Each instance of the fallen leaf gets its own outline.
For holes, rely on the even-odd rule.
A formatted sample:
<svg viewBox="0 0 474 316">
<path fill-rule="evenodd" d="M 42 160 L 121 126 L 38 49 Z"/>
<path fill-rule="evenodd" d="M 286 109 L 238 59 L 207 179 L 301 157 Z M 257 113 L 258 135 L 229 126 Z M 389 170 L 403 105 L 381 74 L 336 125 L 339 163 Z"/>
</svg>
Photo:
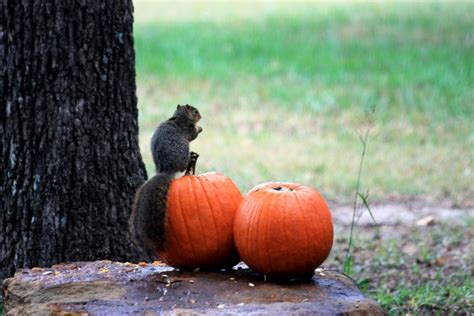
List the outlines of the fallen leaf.
<svg viewBox="0 0 474 316">
<path fill-rule="evenodd" d="M 100 268 L 98 273 L 101 274 L 109 272 L 109 269 L 107 268 Z"/>
<path fill-rule="evenodd" d="M 416 223 L 417 226 L 426 226 L 433 225 L 435 222 L 435 218 L 432 216 L 427 216 L 418 220 Z"/>
<path fill-rule="evenodd" d="M 225 304 L 220 304 L 216 307 L 220 309 L 221 309 L 225 308 Z"/>
<path fill-rule="evenodd" d="M 436 258 L 435 262 L 434 262 L 436 266 L 444 266 L 448 260 L 449 259 L 445 256 L 441 256 L 437 258 Z"/>
<path fill-rule="evenodd" d="M 43 275 L 49 275 L 55 273 L 52 271 L 47 271 L 43 273 L 41 274 Z"/>
<path fill-rule="evenodd" d="M 138 266 L 142 267 L 146 267 L 149 265 L 145 262 L 140 262 L 139 261 Z"/>
<path fill-rule="evenodd" d="M 194 280 L 190 279 L 189 282 L 190 283 L 194 283 Z"/>
<path fill-rule="evenodd" d="M 191 299 L 188 301 L 192 304 L 195 304 L 196 302 L 196 300 L 192 299 Z"/>
<path fill-rule="evenodd" d="M 135 264 L 129 262 L 125 262 L 124 265 L 127 266 L 135 266 Z"/>
<path fill-rule="evenodd" d="M 255 287 L 255 284 L 251 283 L 249 283 L 250 288 L 251 287 Z"/>
<path fill-rule="evenodd" d="M 31 269 L 31 271 L 36 272 L 41 272 L 45 270 L 43 268 L 35 267 Z"/>
</svg>

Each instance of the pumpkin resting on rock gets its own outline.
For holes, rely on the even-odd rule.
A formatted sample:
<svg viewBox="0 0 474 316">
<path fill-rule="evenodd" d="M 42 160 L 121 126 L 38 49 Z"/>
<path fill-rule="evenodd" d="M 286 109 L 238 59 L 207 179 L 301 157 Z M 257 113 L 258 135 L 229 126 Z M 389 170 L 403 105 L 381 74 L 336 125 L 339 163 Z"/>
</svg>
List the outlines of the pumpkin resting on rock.
<svg viewBox="0 0 474 316">
<path fill-rule="evenodd" d="M 210 172 L 205 174 L 184 176 L 172 181 L 168 194 L 168 206 L 166 222 L 166 242 L 164 248 L 156 250 L 162 260 L 171 266 L 183 269 L 191 269 L 200 268 L 205 269 L 230 267 L 238 263 L 239 257 L 234 245 L 233 234 L 233 223 L 236 212 L 243 198 L 239 190 L 230 178 L 220 173 Z"/>
<path fill-rule="evenodd" d="M 318 192 L 310 188 L 298 184 L 282 182 L 269 182 L 257 186 L 248 193 L 237 212 L 234 223 L 234 237 L 237 249 L 243 261 L 256 271 L 269 276 L 280 278 L 287 278 L 312 276 L 315 270 L 329 255 L 333 242 L 333 225 L 331 215 L 327 204 Z"/>
</svg>

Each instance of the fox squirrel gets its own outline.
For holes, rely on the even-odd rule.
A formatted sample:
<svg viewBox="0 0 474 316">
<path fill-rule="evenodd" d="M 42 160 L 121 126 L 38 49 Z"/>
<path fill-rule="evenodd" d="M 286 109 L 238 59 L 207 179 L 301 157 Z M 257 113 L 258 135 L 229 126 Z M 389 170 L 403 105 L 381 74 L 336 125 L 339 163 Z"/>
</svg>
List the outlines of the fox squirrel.
<svg viewBox="0 0 474 316">
<path fill-rule="evenodd" d="M 189 143 L 196 138 L 203 129 L 196 125 L 202 117 L 197 109 L 189 105 L 178 105 L 172 117 L 160 124 L 155 131 L 151 143 L 151 150 L 157 173 L 137 190 L 129 223 L 130 234 L 135 244 L 143 248 L 151 257 L 155 255 L 157 249 L 162 249 L 165 244 L 167 205 L 167 195 L 172 180 L 176 177 L 181 176 L 183 172 L 187 174 L 194 174 L 196 162 L 199 155 L 189 150 Z"/>
</svg>

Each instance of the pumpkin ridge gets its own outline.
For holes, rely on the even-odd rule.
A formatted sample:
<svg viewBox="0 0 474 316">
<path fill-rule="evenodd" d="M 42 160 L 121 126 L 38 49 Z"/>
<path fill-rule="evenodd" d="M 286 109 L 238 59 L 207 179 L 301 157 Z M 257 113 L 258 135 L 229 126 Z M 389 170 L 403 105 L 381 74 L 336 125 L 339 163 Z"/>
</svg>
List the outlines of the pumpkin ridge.
<svg viewBox="0 0 474 316">
<path fill-rule="evenodd" d="M 246 249 L 249 249 L 250 241 L 249 239 L 251 226 L 250 223 L 252 223 L 252 220 L 255 214 L 254 209 L 257 205 L 253 205 L 251 209 L 248 211 L 242 213 L 243 215 L 244 216 L 240 215 L 240 218 L 244 217 L 239 221 L 244 222 L 248 223 L 247 224 L 245 231 L 246 232 L 242 235 L 246 238 L 244 240 Z M 241 233 L 235 234 L 235 231 L 234 234 L 234 239 L 236 235 L 238 238 L 242 238 L 240 236 Z M 246 202 L 242 203 L 243 204 Z"/>
<path fill-rule="evenodd" d="M 243 223 L 239 225 L 238 224 L 239 230 L 237 233 L 234 230 L 234 239 L 238 238 L 240 240 L 245 244 L 246 249 L 248 249 L 249 245 L 249 232 L 251 227 L 250 227 L 249 223 L 251 223 L 250 218 L 252 214 L 253 216 L 253 206 L 250 210 L 239 212 L 239 223 Z M 243 206 L 246 202 L 244 201 L 239 208 Z M 242 225 L 245 229 L 245 232 L 243 232 Z M 246 221 L 247 225 L 245 226 L 243 225 Z M 235 228 L 235 224 L 234 222 L 234 226 Z"/>
<path fill-rule="evenodd" d="M 178 190 L 177 192 L 178 198 L 179 204 L 178 202 L 178 207 L 179 213 L 181 216 L 183 222 L 186 229 L 185 228 L 187 239 L 187 241 L 190 246 L 191 251 L 193 258 L 196 257 L 196 251 L 194 248 L 189 231 L 189 226 L 186 220 L 186 216 L 183 215 L 181 204 L 182 203 L 181 196 L 182 198 L 181 190 Z"/>
<path fill-rule="evenodd" d="M 274 266 L 273 268 L 271 257 L 270 259 L 271 254 L 269 252 L 270 246 L 269 248 L 270 238 L 272 237 L 268 230 L 275 224 L 270 222 L 275 218 L 271 216 L 270 217 L 271 220 L 267 220 L 266 223 L 265 231 L 267 239 L 266 240 L 265 257 L 267 260 L 268 264 L 270 268 L 268 269 L 273 272 Z M 278 196 L 269 195 L 269 197 L 271 197 L 270 205 L 268 207 L 269 210 L 272 210 L 272 207 L 274 207 L 276 197 Z M 268 224 L 270 223 L 271 225 Z"/>
<path fill-rule="evenodd" d="M 325 201 L 324 200 L 322 196 L 318 193 L 318 198 L 324 202 L 323 207 L 324 205 L 324 213 L 328 214 L 327 215 L 326 218 L 326 222 L 330 223 L 331 224 L 326 227 L 327 236 L 329 236 L 330 244 L 330 246 L 328 252 L 328 257 L 331 251 L 334 240 L 334 229 L 332 217 L 329 207 Z"/>
<path fill-rule="evenodd" d="M 221 197 L 221 195 L 217 194 L 216 195 L 216 199 L 218 203 L 221 210 L 223 210 L 225 209 L 225 205 L 222 200 Z M 216 232 L 216 236 L 219 236 L 220 231 L 217 226 L 216 224 L 215 226 Z M 212 187 L 216 189 L 217 183 L 212 183 Z M 213 219 L 215 222 L 214 213 L 213 215 Z M 233 233 L 232 236 L 233 238 Z M 234 215 L 235 217 L 235 214 Z M 233 229 L 232 230 L 233 232 Z"/>
<path fill-rule="evenodd" d="M 264 230 L 261 226 L 261 218 L 265 218 L 266 214 L 263 214 L 266 209 L 266 207 L 262 208 L 262 205 L 266 206 L 268 202 L 269 203 L 273 202 L 273 196 L 271 195 L 267 195 L 265 200 L 260 201 L 263 203 L 258 204 L 258 208 L 255 213 L 259 216 L 255 219 L 256 225 L 254 226 L 258 228 L 258 230 L 255 234 L 256 238 L 255 244 L 258 245 L 260 244 L 260 240 L 262 235 L 262 231 L 266 233 L 265 228 Z M 256 247 L 257 255 L 257 265 L 259 268 L 262 266 L 261 257 L 262 257 L 260 253 L 259 254 L 260 247 Z M 268 244 L 268 235 L 266 240 Z M 263 250 L 266 254 L 267 254 L 265 250 Z"/>
<path fill-rule="evenodd" d="M 309 200 L 310 200 L 313 206 L 317 208 L 318 213 L 319 217 L 317 223 L 317 229 L 321 231 L 318 241 L 321 244 L 328 244 L 329 246 L 328 252 L 326 256 L 320 263 L 321 264 L 329 255 L 332 247 L 333 241 L 333 227 L 331 213 L 330 213 L 328 205 L 319 193 L 319 192 L 315 191 L 317 194 L 313 196 L 308 193 Z M 326 243 L 326 236 L 330 236 L 330 243 Z M 321 258 L 320 252 L 317 257 Z"/>
<path fill-rule="evenodd" d="M 198 201 L 196 194 L 194 185 L 196 181 L 200 182 L 199 181 L 197 177 L 192 176 L 188 178 L 189 180 L 189 187 L 191 192 L 194 199 L 195 204 L 197 205 Z M 203 237 L 201 241 L 202 242 L 205 244 L 205 248 L 208 249 L 209 249 L 209 241 L 206 235 L 204 234 L 200 235 Z M 203 228 L 207 229 L 208 228 L 203 226 L 201 216 L 197 216 L 199 224 L 200 230 L 201 232 L 205 232 Z M 207 195 L 206 194 L 205 190 L 203 190 L 205 195 Z"/>
<path fill-rule="evenodd" d="M 324 200 L 319 193 L 320 192 L 315 192 L 319 194 L 312 196 L 311 194 L 307 193 L 308 199 L 312 204 L 315 207 L 317 207 L 318 213 L 321 217 L 320 213 L 324 212 L 325 213 L 329 213 L 328 215 L 332 223 L 332 220 L 330 212 L 326 210 L 327 205 Z M 322 228 L 323 230 L 323 227 L 325 232 L 329 232 L 331 231 L 326 231 L 326 227 L 325 223 L 326 219 L 327 218 L 323 217 L 324 219 L 322 223 L 320 219 L 316 222 L 318 226 Z M 323 201 L 326 206 L 323 211 L 323 207 L 321 205 Z M 322 241 L 324 240 L 320 240 L 318 241 Z"/>
<path fill-rule="evenodd" d="M 284 201 L 283 203 L 280 203 L 284 206 L 280 213 L 280 216 L 284 217 L 288 216 L 286 214 L 290 208 L 288 206 L 288 195 L 283 193 Z M 285 243 L 288 244 L 292 241 L 291 240 L 289 236 L 288 231 L 291 231 L 291 229 L 288 229 L 287 226 L 292 224 L 291 223 L 291 222 L 284 221 L 285 225 L 286 224 L 282 229 L 283 232 L 285 237 Z M 278 266 L 280 267 L 280 270 L 284 269 L 286 267 L 281 267 L 281 261 L 280 261 Z M 289 218 L 290 218 L 295 215 L 292 214 L 289 214 Z M 277 272 L 281 272 L 282 271 L 277 271 Z"/>
<path fill-rule="evenodd" d="M 205 189 L 201 178 L 197 178 L 199 184 L 206 198 L 205 200 L 208 206 L 208 211 L 209 209 L 210 213 L 212 219 L 215 232 L 215 236 L 219 236 L 217 237 L 220 238 L 219 231 L 218 231 L 216 222 L 214 216 L 214 211 L 212 205 L 209 200 L 209 197 L 206 190 Z M 220 201 L 217 196 L 217 200 L 218 200 L 220 205 L 221 205 Z M 209 249 L 208 245 L 206 244 L 207 249 Z M 206 240 L 207 242 L 207 237 Z"/>
<path fill-rule="evenodd" d="M 305 245 L 307 248 L 307 249 L 312 247 L 308 247 L 308 242 L 312 242 L 309 239 L 308 228 L 306 224 L 307 222 L 307 214 L 306 210 L 301 207 L 303 207 L 302 204 L 299 199 L 298 194 L 294 191 L 293 190 L 293 194 L 295 198 L 299 210 L 302 210 L 302 212 L 301 212 L 304 218 L 303 227 L 304 225 L 305 239 Z M 304 258 L 305 267 L 308 266 L 309 261 L 308 259 L 309 251 L 305 251 L 305 260 Z"/>
<path fill-rule="evenodd" d="M 259 208 L 263 203 L 265 201 L 269 198 L 267 196 L 265 200 L 258 200 L 256 201 L 258 202 L 251 206 L 250 212 L 245 212 L 244 215 L 245 217 L 243 221 L 247 223 L 247 227 L 246 232 L 244 235 L 245 237 L 246 249 L 250 249 L 252 243 L 255 244 L 255 241 L 251 240 L 251 238 L 250 238 L 252 235 L 250 231 L 251 231 L 255 218 L 258 213 L 259 212 L 257 212 Z M 258 226 L 256 226 L 257 228 L 258 230 Z"/>
</svg>

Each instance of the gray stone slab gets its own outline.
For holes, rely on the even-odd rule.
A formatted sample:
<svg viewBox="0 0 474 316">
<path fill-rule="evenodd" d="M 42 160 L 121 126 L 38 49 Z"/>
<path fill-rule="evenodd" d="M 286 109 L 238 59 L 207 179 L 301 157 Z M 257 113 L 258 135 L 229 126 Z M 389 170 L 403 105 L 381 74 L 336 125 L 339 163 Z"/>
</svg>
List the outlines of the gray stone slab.
<svg viewBox="0 0 474 316">
<path fill-rule="evenodd" d="M 96 261 L 55 265 L 47 269 L 24 269 L 17 272 L 13 278 L 5 280 L 3 287 L 5 310 L 6 315 L 22 315 L 26 314 L 45 315 L 190 315 L 210 314 L 215 315 L 283 315 L 384 315 L 384 311 L 372 300 L 365 297 L 358 289 L 353 280 L 338 272 L 318 269 L 312 279 L 286 281 L 268 280 L 241 264 L 231 269 L 223 271 L 179 271 L 156 262 L 152 264 L 135 264 L 105 261 Z"/>
</svg>

